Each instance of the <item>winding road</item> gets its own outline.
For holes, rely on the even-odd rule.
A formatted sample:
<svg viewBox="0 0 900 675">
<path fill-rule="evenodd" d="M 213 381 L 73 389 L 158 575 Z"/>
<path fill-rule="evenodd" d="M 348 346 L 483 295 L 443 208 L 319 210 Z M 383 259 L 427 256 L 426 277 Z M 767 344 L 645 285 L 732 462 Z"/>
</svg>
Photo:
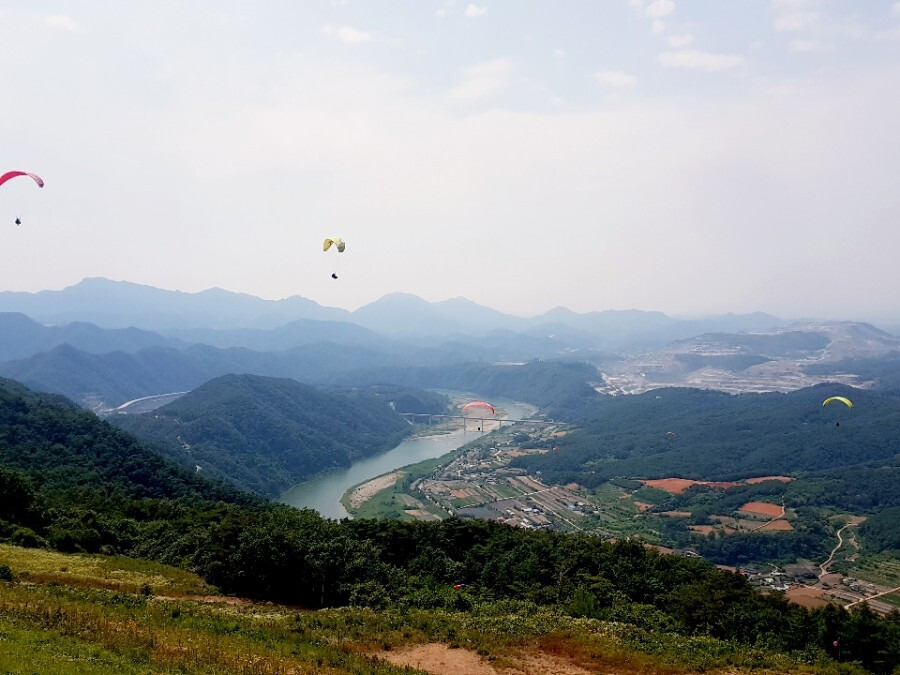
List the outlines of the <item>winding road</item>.
<svg viewBox="0 0 900 675">
<path fill-rule="evenodd" d="M 841 547 L 843 543 L 842 532 L 846 529 L 858 525 L 858 523 L 850 522 L 839 529 L 836 534 L 838 541 L 837 545 L 834 547 L 826 561 L 819 565 L 819 578 L 820 582 L 824 575 L 828 573 L 827 570 L 832 563 L 837 552 Z"/>
</svg>

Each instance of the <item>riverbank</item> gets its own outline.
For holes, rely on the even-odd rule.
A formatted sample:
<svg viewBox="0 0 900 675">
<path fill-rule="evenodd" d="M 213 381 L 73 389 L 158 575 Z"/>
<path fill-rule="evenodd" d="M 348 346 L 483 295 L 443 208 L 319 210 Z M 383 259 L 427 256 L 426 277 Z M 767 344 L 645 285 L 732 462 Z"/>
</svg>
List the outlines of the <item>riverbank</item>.
<svg viewBox="0 0 900 675">
<path fill-rule="evenodd" d="M 524 419 L 534 414 L 536 408 L 532 405 L 504 399 L 493 399 L 492 403 L 498 411 L 497 420 L 490 420 L 487 425 L 480 425 L 470 418 L 467 422 L 461 418 L 448 420 L 458 428 L 449 428 L 443 424 L 417 429 L 415 436 L 408 438 L 388 452 L 355 462 L 350 468 L 333 471 L 292 487 L 281 496 L 280 501 L 298 508 L 313 508 L 326 518 L 339 519 L 350 517 L 379 517 L 382 509 L 376 509 L 375 513 L 369 513 L 374 501 L 371 497 L 362 502 L 362 509 L 354 509 L 349 502 L 348 493 L 373 479 L 401 470 L 406 474 L 400 482 L 404 483 L 410 479 L 408 467 L 430 459 L 441 457 L 493 430 L 494 424 L 499 425 L 502 418 Z M 396 488 L 396 484 L 380 490 L 381 496 L 390 493 Z M 422 510 L 415 504 L 401 504 L 409 511 Z M 459 398 L 451 408 L 458 410 Z M 399 502 L 392 507 L 402 506 Z"/>
<path fill-rule="evenodd" d="M 393 486 L 399 479 L 405 475 L 403 471 L 396 471 L 391 473 L 380 476 L 363 483 L 351 489 L 346 497 L 348 510 L 356 510 L 369 499 L 382 490 Z"/>
</svg>

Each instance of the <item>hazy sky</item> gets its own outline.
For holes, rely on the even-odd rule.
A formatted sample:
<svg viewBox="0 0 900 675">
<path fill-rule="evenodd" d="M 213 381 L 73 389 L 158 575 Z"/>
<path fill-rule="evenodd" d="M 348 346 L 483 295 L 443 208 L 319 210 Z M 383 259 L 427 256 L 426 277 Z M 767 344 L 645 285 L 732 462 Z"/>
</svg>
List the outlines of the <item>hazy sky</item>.
<svg viewBox="0 0 900 675">
<path fill-rule="evenodd" d="M 766 311 L 789 317 L 871 318 L 900 315 L 900 0 L 544 0 L 145 1 L 0 1 L 0 170 L 27 169 L 43 175 L 45 190 L 22 178 L 0 186 L 0 290 L 59 289 L 94 275 L 192 292 L 218 286 L 273 299 L 297 294 L 349 310 L 397 290 L 433 301 L 460 296 L 505 312 L 531 316 L 561 304 L 577 311 L 635 308 L 678 314 Z M 322 238 L 344 236 L 347 253 L 321 252 Z"/>
</svg>

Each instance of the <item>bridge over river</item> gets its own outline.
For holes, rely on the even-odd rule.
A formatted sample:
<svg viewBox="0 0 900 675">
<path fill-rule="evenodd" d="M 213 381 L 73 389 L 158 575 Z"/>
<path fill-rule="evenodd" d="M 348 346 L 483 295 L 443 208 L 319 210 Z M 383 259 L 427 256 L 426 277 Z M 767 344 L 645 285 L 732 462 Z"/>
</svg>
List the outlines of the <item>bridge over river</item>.
<svg viewBox="0 0 900 675">
<path fill-rule="evenodd" d="M 467 428 L 469 420 L 477 421 L 479 430 L 487 430 L 486 422 L 497 422 L 496 430 L 502 428 L 504 423 L 509 425 L 520 424 L 527 424 L 541 426 L 553 426 L 559 424 L 551 420 L 521 419 L 515 419 L 491 417 L 480 417 L 467 415 L 434 414 L 426 413 L 398 413 L 409 421 L 416 421 L 420 423 L 425 423 L 425 417 L 428 424 L 440 423 L 452 419 L 459 419 L 463 420 L 463 428 Z"/>
</svg>

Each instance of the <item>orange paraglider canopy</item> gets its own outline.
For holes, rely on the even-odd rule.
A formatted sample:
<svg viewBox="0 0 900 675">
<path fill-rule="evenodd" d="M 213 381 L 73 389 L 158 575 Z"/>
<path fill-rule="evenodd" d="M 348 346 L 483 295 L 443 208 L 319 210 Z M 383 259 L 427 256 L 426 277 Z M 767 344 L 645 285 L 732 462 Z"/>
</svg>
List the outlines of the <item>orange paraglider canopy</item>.
<svg viewBox="0 0 900 675">
<path fill-rule="evenodd" d="M 484 401 L 473 401 L 468 403 L 462 407 L 461 412 L 464 412 L 471 407 L 482 407 L 486 408 L 490 410 L 492 414 L 495 414 L 495 408 L 490 404 Z"/>
</svg>

